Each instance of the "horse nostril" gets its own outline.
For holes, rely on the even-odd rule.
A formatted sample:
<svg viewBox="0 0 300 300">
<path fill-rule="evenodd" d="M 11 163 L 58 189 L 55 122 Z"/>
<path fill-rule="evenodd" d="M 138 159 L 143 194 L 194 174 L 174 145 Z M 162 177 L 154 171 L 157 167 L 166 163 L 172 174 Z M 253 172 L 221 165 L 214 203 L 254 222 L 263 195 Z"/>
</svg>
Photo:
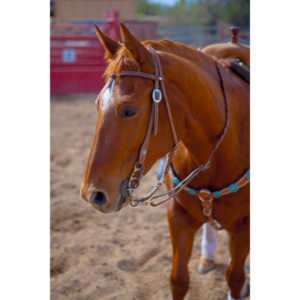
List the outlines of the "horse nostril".
<svg viewBox="0 0 300 300">
<path fill-rule="evenodd" d="M 97 206 L 102 207 L 106 204 L 107 200 L 107 199 L 104 193 L 102 192 L 96 191 L 98 192 L 93 192 L 91 198 L 92 202 L 96 204 Z"/>
</svg>

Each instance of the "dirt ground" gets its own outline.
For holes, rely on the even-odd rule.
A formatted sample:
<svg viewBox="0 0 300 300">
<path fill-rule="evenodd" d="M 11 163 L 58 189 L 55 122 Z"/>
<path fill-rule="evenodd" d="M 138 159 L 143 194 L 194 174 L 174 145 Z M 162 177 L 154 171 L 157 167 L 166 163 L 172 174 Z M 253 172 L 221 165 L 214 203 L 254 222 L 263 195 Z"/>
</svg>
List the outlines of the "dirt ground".
<svg viewBox="0 0 300 300">
<path fill-rule="evenodd" d="M 51 101 L 51 300 L 150 300 L 171 299 L 169 288 L 169 278 L 171 267 L 171 247 L 166 216 L 166 209 L 165 205 L 155 208 L 150 207 L 126 208 L 115 214 L 103 214 L 95 210 L 79 197 L 79 189 L 89 151 L 96 122 L 96 111 L 94 103 L 95 95 L 80 95 L 69 97 L 57 97 Z M 216 256 L 217 268 L 208 274 L 200 275 L 197 271 L 197 266 L 200 255 L 201 229 L 197 234 L 194 245 L 193 253 L 189 264 L 191 281 L 187 300 L 226 300 L 227 289 L 224 273 L 228 259 L 227 236 L 225 231 L 218 232 L 218 244 Z M 148 190 L 153 181 L 156 171 L 155 166 L 145 180 L 141 190 Z"/>
</svg>

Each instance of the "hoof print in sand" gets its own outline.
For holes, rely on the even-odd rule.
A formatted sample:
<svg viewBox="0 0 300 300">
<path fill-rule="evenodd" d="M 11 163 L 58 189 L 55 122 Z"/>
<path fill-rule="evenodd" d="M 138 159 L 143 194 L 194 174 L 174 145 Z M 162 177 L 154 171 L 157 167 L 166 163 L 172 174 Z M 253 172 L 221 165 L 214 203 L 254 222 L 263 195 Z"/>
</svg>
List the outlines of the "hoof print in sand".
<svg viewBox="0 0 300 300">
<path fill-rule="evenodd" d="M 136 261 L 133 259 L 127 259 L 129 260 L 123 259 L 125 260 L 120 260 L 117 265 L 120 270 L 127 272 L 135 272 L 138 268 Z"/>
<path fill-rule="evenodd" d="M 54 277 L 60 274 L 62 274 L 66 272 L 68 268 L 68 266 L 65 258 L 57 257 L 59 258 L 51 258 L 51 266 L 50 273 L 51 277 Z"/>
<path fill-rule="evenodd" d="M 56 162 L 58 166 L 63 167 L 69 166 L 71 162 L 71 161 L 72 160 L 67 157 L 61 157 L 57 158 Z"/>
</svg>

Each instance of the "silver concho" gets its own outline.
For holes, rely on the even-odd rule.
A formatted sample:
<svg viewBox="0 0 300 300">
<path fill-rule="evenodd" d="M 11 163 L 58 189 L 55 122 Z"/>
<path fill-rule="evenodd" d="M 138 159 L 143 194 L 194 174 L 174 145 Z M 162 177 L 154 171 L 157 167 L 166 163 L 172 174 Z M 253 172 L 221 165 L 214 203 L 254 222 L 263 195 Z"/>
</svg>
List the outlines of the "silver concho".
<svg viewBox="0 0 300 300">
<path fill-rule="evenodd" d="M 153 101 L 157 103 L 159 103 L 162 99 L 162 93 L 160 89 L 153 89 L 152 96 Z"/>
</svg>

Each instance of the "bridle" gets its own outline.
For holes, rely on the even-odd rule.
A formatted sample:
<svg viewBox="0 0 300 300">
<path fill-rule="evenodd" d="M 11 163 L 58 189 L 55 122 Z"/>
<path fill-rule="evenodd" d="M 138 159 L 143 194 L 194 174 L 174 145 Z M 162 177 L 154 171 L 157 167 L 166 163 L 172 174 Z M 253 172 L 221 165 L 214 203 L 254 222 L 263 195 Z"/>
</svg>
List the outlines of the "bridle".
<svg viewBox="0 0 300 300">
<path fill-rule="evenodd" d="M 159 188 L 164 182 L 166 174 L 170 165 L 171 157 L 179 142 L 166 90 L 163 72 L 159 56 L 157 52 L 150 46 L 149 49 L 152 54 L 154 63 L 155 74 L 153 74 L 137 71 L 123 71 L 118 74 L 118 76 L 128 76 L 145 78 L 154 81 L 154 88 L 152 92 L 152 101 L 150 117 L 143 142 L 140 147 L 137 159 L 128 180 L 127 189 L 121 193 L 124 198 L 129 198 L 131 206 L 135 207 L 140 204 L 149 204 L 152 206 L 157 206 L 167 201 L 176 195 L 199 173 L 209 168 L 212 158 L 222 141 L 227 131 L 229 124 L 229 115 L 228 102 L 223 80 L 220 69 L 217 62 L 215 62 L 218 75 L 220 79 L 221 87 L 225 102 L 225 108 L 226 120 L 225 125 L 216 144 L 210 153 L 206 163 L 201 165 L 194 170 L 177 185 L 167 192 L 159 195 L 155 195 Z M 143 176 L 145 160 L 147 156 L 151 134 L 157 135 L 158 131 L 159 111 L 159 105 L 163 98 L 164 100 L 172 133 L 173 143 L 173 149 L 167 154 L 161 178 L 148 194 L 139 199 L 133 199 L 133 193 L 138 187 Z M 167 198 L 157 203 L 152 202 L 152 200 L 164 197 L 167 196 Z M 110 80 L 114 81 L 116 74 L 112 73 Z"/>
</svg>

